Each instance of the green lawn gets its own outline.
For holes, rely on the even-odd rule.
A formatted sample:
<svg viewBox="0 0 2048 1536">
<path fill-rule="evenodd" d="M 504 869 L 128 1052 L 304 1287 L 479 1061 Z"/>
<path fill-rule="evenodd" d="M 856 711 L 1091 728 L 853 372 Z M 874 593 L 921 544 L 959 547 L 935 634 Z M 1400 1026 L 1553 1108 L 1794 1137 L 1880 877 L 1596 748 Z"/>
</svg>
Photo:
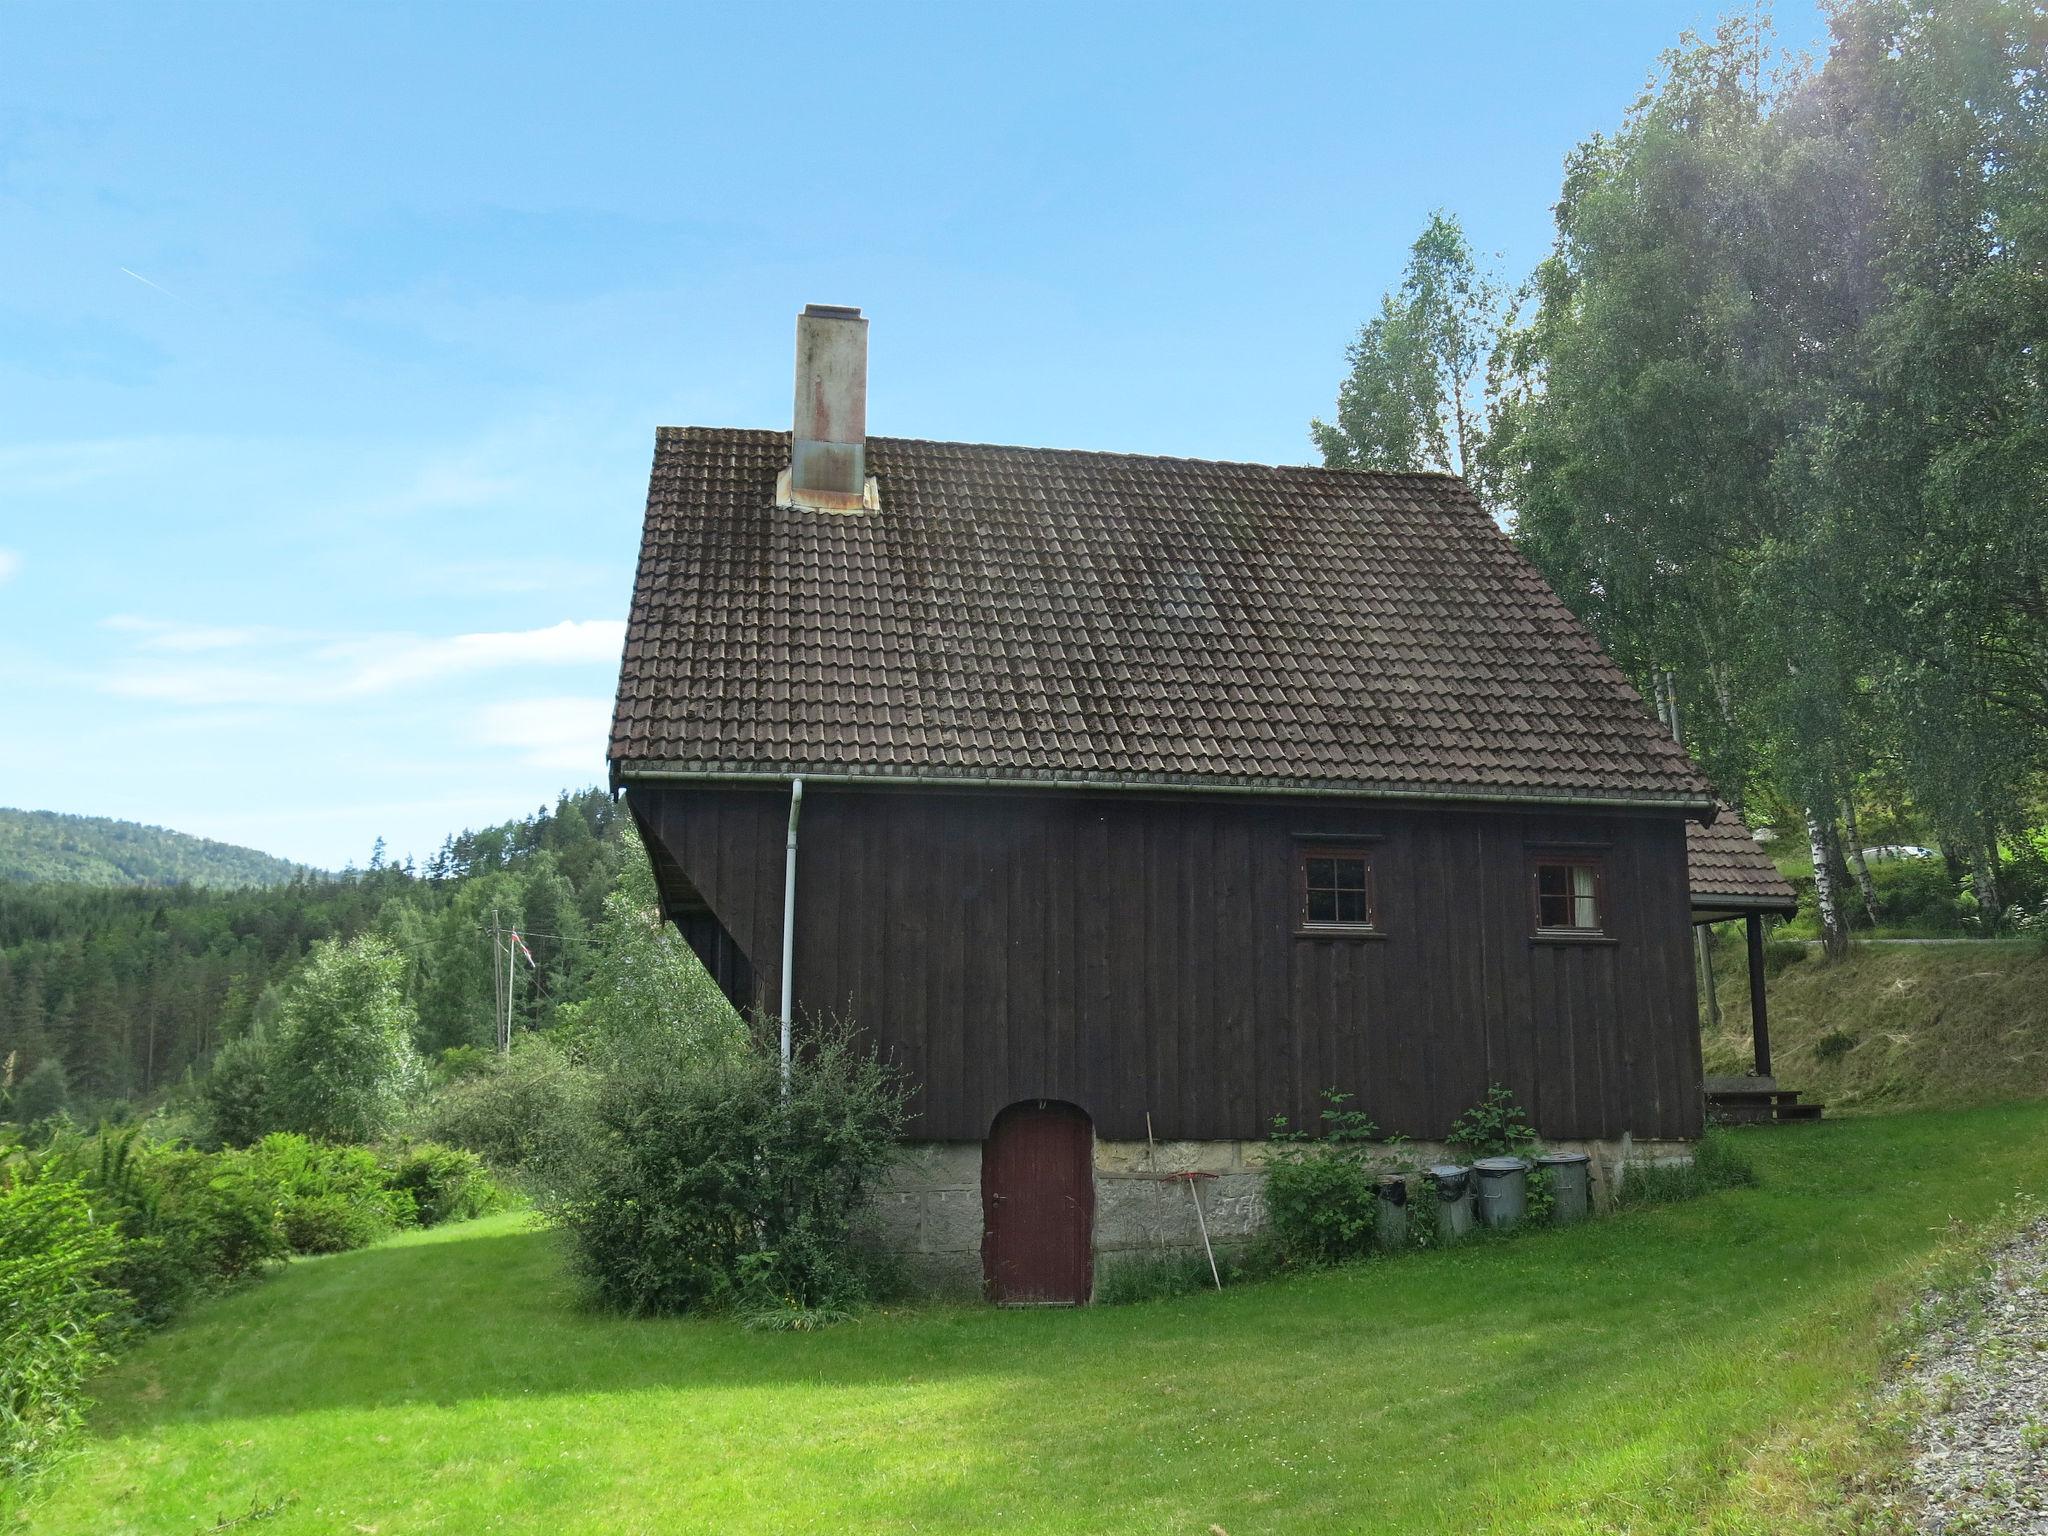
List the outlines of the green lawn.
<svg viewBox="0 0 2048 1536">
<path fill-rule="evenodd" d="M 1178 1301 L 1077 1312 L 907 1308 L 813 1336 L 748 1334 L 721 1322 L 617 1320 L 579 1309 L 548 1237 L 507 1216 L 300 1264 L 149 1341 L 102 1380 L 92 1445 L 47 1484 L 21 1525 L 51 1533 L 190 1532 L 289 1494 L 262 1532 L 1105 1531 L 1612 1531 L 1795 1531 L 1823 1503 L 1877 1360 L 1877 1336 L 1954 1218 L 1981 1221 L 2019 1188 L 2048 1188 L 2048 1106 L 1852 1120 L 1744 1133 L 1767 1185 L 1578 1228 Z"/>
</svg>

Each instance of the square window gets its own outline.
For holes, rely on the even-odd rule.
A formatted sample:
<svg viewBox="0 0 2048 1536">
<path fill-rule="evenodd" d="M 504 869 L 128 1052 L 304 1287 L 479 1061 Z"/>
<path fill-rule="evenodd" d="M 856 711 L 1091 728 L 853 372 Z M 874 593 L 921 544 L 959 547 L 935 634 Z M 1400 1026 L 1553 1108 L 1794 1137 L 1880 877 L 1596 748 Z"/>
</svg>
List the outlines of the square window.
<svg viewBox="0 0 2048 1536">
<path fill-rule="evenodd" d="M 1539 858 L 1532 864 L 1536 927 L 1540 932 L 1600 934 L 1604 920 L 1604 874 L 1599 860 L 1586 858 L 1547 858 Z"/>
<path fill-rule="evenodd" d="M 1359 849 L 1320 848 L 1300 851 L 1298 862 L 1298 924 L 1305 929 L 1365 932 L 1377 932 L 1377 914 L 1370 853 Z"/>
</svg>

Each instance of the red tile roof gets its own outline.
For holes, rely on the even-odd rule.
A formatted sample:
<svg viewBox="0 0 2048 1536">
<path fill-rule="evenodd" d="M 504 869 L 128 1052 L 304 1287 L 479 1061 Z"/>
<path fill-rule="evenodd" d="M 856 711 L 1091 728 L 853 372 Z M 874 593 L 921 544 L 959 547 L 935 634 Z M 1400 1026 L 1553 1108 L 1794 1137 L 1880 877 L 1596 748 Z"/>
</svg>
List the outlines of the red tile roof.
<svg viewBox="0 0 2048 1536">
<path fill-rule="evenodd" d="M 1619 671 L 1456 479 L 880 438 L 867 442 L 882 510 L 850 515 L 777 509 L 774 481 L 790 457 L 786 432 L 666 427 L 659 430 L 610 748 L 615 774 L 652 770 L 1325 790 L 1497 799 L 1557 798 L 1707 805 L 1707 787 Z"/>
<path fill-rule="evenodd" d="M 1750 829 L 1736 811 L 1723 805 L 1711 827 L 1689 822 L 1687 829 L 1689 884 L 1695 908 L 1714 910 L 1795 910 L 1797 894 L 1756 842 Z"/>
</svg>

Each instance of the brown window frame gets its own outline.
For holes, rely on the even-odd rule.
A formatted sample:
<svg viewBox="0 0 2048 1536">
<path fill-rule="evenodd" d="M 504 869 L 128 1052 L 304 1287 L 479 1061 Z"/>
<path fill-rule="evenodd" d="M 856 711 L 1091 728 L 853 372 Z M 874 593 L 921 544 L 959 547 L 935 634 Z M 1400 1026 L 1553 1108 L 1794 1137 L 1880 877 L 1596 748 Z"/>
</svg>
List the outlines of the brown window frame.
<svg viewBox="0 0 2048 1536">
<path fill-rule="evenodd" d="M 1604 857 L 1598 852 L 1562 850 L 1536 850 L 1529 855 L 1531 913 L 1534 936 L 1547 939 L 1578 940 L 1601 940 L 1606 938 L 1606 919 L 1609 912 Z M 1545 924 L 1543 910 L 1542 871 L 1547 868 L 1590 869 L 1593 874 L 1594 925 L 1590 926 Z M 1565 900 L 1575 903 L 1578 898 L 1570 891 L 1571 879 L 1568 875 Z"/>
<path fill-rule="evenodd" d="M 1374 848 L 1368 845 L 1331 842 L 1300 844 L 1295 849 L 1294 891 L 1295 895 L 1295 933 L 1305 936 L 1356 937 L 1383 936 L 1378 900 Z M 1366 916 L 1364 920 L 1310 920 L 1308 866 L 1312 859 L 1339 859 L 1360 862 L 1363 866 L 1363 889 Z M 1332 886 L 1327 888 L 1334 892 L 1351 888 Z"/>
</svg>

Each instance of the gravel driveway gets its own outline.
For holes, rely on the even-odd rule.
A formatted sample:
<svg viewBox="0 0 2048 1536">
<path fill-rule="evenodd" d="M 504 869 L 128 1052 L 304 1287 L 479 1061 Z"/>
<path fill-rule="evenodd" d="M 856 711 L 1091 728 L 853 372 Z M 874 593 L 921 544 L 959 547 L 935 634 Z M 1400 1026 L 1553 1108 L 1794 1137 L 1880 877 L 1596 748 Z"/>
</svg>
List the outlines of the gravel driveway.
<svg viewBox="0 0 2048 1536">
<path fill-rule="evenodd" d="M 2048 1218 L 2035 1222 L 1995 1255 L 1991 1285 L 1982 1312 L 1942 1325 L 1929 1337 L 1922 1360 L 1909 1379 L 1924 1392 L 1930 1412 L 1916 1441 L 1910 1483 L 1925 1502 L 1920 1530 L 1945 1536 L 1994 1532 L 2025 1536 L 2048 1536 Z"/>
</svg>

